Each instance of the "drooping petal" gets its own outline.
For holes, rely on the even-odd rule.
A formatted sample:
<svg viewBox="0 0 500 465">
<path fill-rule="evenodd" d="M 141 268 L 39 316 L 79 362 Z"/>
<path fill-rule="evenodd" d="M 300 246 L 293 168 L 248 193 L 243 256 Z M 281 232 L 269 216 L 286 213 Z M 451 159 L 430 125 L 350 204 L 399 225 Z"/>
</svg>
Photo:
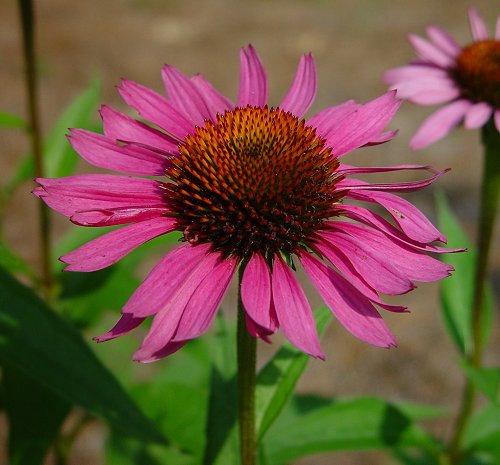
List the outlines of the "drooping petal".
<svg viewBox="0 0 500 465">
<path fill-rule="evenodd" d="M 348 196 L 354 199 L 378 204 L 384 207 L 392 216 L 407 236 L 416 241 L 426 243 L 437 241 L 446 242 L 446 239 L 418 209 L 413 204 L 398 196 L 386 192 L 366 191 L 356 191 L 348 192 Z"/>
<path fill-rule="evenodd" d="M 341 324 L 356 337 L 370 344 L 380 347 L 388 348 L 397 344 L 395 339 L 372 304 L 348 282 L 328 267 L 307 253 L 302 253 L 299 258 L 308 276 L 329 308 Z"/>
<path fill-rule="evenodd" d="M 375 228 L 390 237 L 417 250 L 436 253 L 447 253 L 462 252 L 466 250 L 462 248 L 451 249 L 437 246 L 413 240 L 389 223 L 389 222 L 379 215 L 365 208 L 354 205 L 344 205 L 346 204 L 336 207 L 338 214 Z"/>
<path fill-rule="evenodd" d="M 314 242 L 314 248 L 342 273 L 345 278 L 360 292 L 371 301 L 383 308 L 390 311 L 398 312 L 402 312 L 406 311 L 406 307 L 386 304 L 380 298 L 378 294 L 357 271 L 347 256 L 333 244 L 327 240 L 321 237 L 320 232 Z"/>
<path fill-rule="evenodd" d="M 336 221 L 334 223 L 336 228 L 351 235 L 362 243 L 364 247 L 368 247 L 371 251 L 382 260 L 385 260 L 393 265 L 411 280 L 423 282 L 431 282 L 439 280 L 449 276 L 451 271 L 453 271 L 453 267 L 396 241 L 371 228 L 353 223 Z"/>
<path fill-rule="evenodd" d="M 465 129 L 475 129 L 481 127 L 487 123 L 493 112 L 493 110 L 490 105 L 484 102 L 480 102 L 472 105 L 467 111 L 465 115 L 464 123 Z"/>
<path fill-rule="evenodd" d="M 447 135 L 454 127 L 458 125 L 472 104 L 472 103 L 466 100 L 457 100 L 441 108 L 429 116 L 422 124 L 410 142 L 410 147 L 415 150 L 424 148 L 428 146 Z"/>
<path fill-rule="evenodd" d="M 177 153 L 178 149 L 178 141 L 166 134 L 141 122 L 134 119 L 121 113 L 109 106 L 102 105 L 100 112 L 103 122 L 103 129 L 106 136 L 119 141 L 128 142 L 136 142 L 144 144 L 146 147 L 157 148 L 166 153 Z"/>
<path fill-rule="evenodd" d="M 206 105 L 210 113 L 212 121 L 215 121 L 217 113 L 223 114 L 227 110 L 234 110 L 234 104 L 228 99 L 217 91 L 200 73 L 191 78 L 191 80 L 198 90 Z"/>
<path fill-rule="evenodd" d="M 363 145 L 363 147 L 383 144 L 390 141 L 391 140 L 397 135 L 398 131 L 399 130 L 395 130 L 393 131 L 389 131 L 381 133 L 378 135 L 374 137 L 367 143 Z"/>
<path fill-rule="evenodd" d="M 291 270 L 284 262 L 280 256 L 276 255 L 273 262 L 272 283 L 273 300 L 275 305 L 276 312 L 279 323 L 285 335 L 290 341 L 293 344 L 302 351 L 320 359 L 324 359 L 324 355 L 321 350 L 312 312 L 307 299 L 301 286 Z"/>
<path fill-rule="evenodd" d="M 477 42 L 484 40 L 487 40 L 489 36 L 487 28 L 485 22 L 474 6 L 468 9 L 468 13 L 469 19 L 471 32 L 474 39 Z"/>
<path fill-rule="evenodd" d="M 325 136 L 327 143 L 332 149 L 332 153 L 336 156 L 341 156 L 348 152 L 360 147 L 379 135 L 387 125 L 399 107 L 402 102 L 395 97 L 395 91 L 390 91 L 382 96 L 358 108 L 352 113 L 344 118 L 342 122 L 338 125 Z"/>
<path fill-rule="evenodd" d="M 251 336 L 261 339 L 267 343 L 271 343 L 269 336 L 271 334 L 269 330 L 260 326 L 251 319 L 247 313 L 245 316 L 247 329 Z"/>
<path fill-rule="evenodd" d="M 397 97 L 406 98 L 415 103 L 423 105 L 431 105 L 443 103 L 453 99 L 459 96 L 460 92 L 451 79 L 447 77 L 443 78 L 416 78 L 409 80 L 403 81 L 394 86 L 397 90 Z"/>
<path fill-rule="evenodd" d="M 128 333 L 137 327 L 143 322 L 145 318 L 136 318 L 129 314 L 123 314 L 120 319 L 115 325 L 114 327 L 107 332 L 99 336 L 94 337 L 94 340 L 98 342 L 104 342 L 124 335 Z"/>
<path fill-rule="evenodd" d="M 434 45 L 426 40 L 414 34 L 410 34 L 408 38 L 410 42 L 420 57 L 430 62 L 443 68 L 448 68 L 453 66 L 455 62 L 453 58 L 439 48 Z"/>
<path fill-rule="evenodd" d="M 117 88 L 125 102 L 136 110 L 140 116 L 149 121 L 150 121 L 174 136 L 179 139 L 183 139 L 185 136 L 193 131 L 193 124 L 178 111 L 163 97 L 152 90 L 139 84 L 129 80 L 122 80 L 121 86 Z"/>
<path fill-rule="evenodd" d="M 222 259 L 212 270 L 199 285 L 186 306 L 176 331 L 173 341 L 179 341 L 196 338 L 205 332 L 210 325 L 226 293 L 235 271 L 238 264 L 238 259 L 231 257 L 231 258 Z"/>
<path fill-rule="evenodd" d="M 60 260 L 68 265 L 65 271 L 75 271 L 86 272 L 99 270 L 109 266 L 122 258 L 140 245 L 158 236 L 165 234 L 174 230 L 175 224 L 175 219 L 164 217 L 160 217 L 127 226 L 110 232 L 87 243 L 75 250 L 61 257 Z"/>
<path fill-rule="evenodd" d="M 138 147 L 133 147 L 129 145 L 118 145 L 116 141 L 109 138 L 103 135 L 80 129 L 71 129 L 71 135 L 67 137 L 74 149 L 88 162 L 95 166 L 116 171 L 127 174 L 154 176 L 164 175 L 166 169 L 171 166 L 171 160 L 166 156 L 162 156 L 157 152 Z"/>
<path fill-rule="evenodd" d="M 360 241 L 338 230 L 336 231 L 322 231 L 321 236 L 344 253 L 344 254 L 351 262 L 353 266 L 368 284 L 377 291 L 389 295 L 398 295 L 406 293 L 415 288 L 410 279 L 391 263 L 372 251 Z"/>
<path fill-rule="evenodd" d="M 71 222 L 78 225 L 98 227 L 105 226 L 111 226 L 128 223 L 135 223 L 163 216 L 170 211 L 165 207 L 142 207 L 130 207 L 112 208 L 97 210 L 80 211 L 73 214 L 70 218 Z"/>
<path fill-rule="evenodd" d="M 166 65 L 162 69 L 162 76 L 165 88 L 172 106 L 185 116 L 193 125 L 203 125 L 205 119 L 210 119 L 211 114 L 204 100 L 198 91 L 198 89 L 189 78 L 172 66 Z"/>
<path fill-rule="evenodd" d="M 212 270 L 219 258 L 218 254 L 209 253 L 210 245 L 206 244 L 194 246 L 185 243 L 170 252 L 157 264 L 123 307 L 123 313 L 130 313 L 137 317 L 146 317 L 154 314 L 166 308 L 169 303 L 184 301 L 183 310 L 192 293 L 207 274 Z"/>
<path fill-rule="evenodd" d="M 433 25 L 427 28 L 427 33 L 432 42 L 437 46 L 443 51 L 452 57 L 456 57 L 461 51 L 461 47 L 451 35 L 441 28 Z"/>
<path fill-rule="evenodd" d="M 244 107 L 248 105 L 260 107 L 266 105 L 268 96 L 268 85 L 267 76 L 265 69 L 259 56 L 251 44 L 247 48 L 240 49 L 240 82 L 237 106 Z"/>
<path fill-rule="evenodd" d="M 161 184 L 155 180 L 104 174 L 86 174 L 53 179 L 45 178 L 35 179 L 41 186 L 32 192 L 43 200 L 46 204 L 63 215 L 70 217 L 77 212 L 95 209 L 110 209 L 124 207 L 142 207 L 149 208 L 153 207 L 164 208 L 165 202 L 162 196 Z"/>
<path fill-rule="evenodd" d="M 148 355 L 142 355 L 138 352 L 135 353 L 132 358 L 135 361 L 142 363 L 151 363 L 157 361 L 170 355 L 176 352 L 186 345 L 189 341 L 180 341 L 170 342 L 165 345 L 160 349 L 152 354 Z"/>
<path fill-rule="evenodd" d="M 271 277 L 269 268 L 266 261 L 260 253 L 254 253 L 244 270 L 241 285 L 241 297 L 246 312 L 252 319 L 257 324 L 265 328 L 272 328 L 270 311 L 271 301 Z"/>
<path fill-rule="evenodd" d="M 295 77 L 287 94 L 279 106 L 284 111 L 289 111 L 300 119 L 305 114 L 312 104 L 316 95 L 317 85 L 316 68 L 314 60 L 311 54 L 306 54 L 301 57 Z"/>
</svg>

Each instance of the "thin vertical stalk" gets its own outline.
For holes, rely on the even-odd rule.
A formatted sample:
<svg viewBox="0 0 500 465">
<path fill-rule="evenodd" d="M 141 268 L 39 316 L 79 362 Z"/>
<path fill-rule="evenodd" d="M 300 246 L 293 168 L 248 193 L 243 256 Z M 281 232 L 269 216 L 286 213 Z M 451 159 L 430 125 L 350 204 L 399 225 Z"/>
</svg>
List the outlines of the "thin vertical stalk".
<svg viewBox="0 0 500 465">
<path fill-rule="evenodd" d="M 483 308 L 491 245 L 500 196 L 500 135 L 491 120 L 483 129 L 482 139 L 485 149 L 482 188 L 481 186 L 480 215 L 478 233 L 478 251 L 475 274 L 472 316 L 472 347 L 470 353 L 466 356 L 473 368 L 481 368 L 484 345 L 483 340 L 484 314 Z M 451 463 L 459 463 L 461 452 L 461 445 L 466 427 L 473 412 L 476 394 L 476 389 L 469 379 L 467 379 L 463 394 L 461 409 L 457 418 L 450 446 L 449 452 Z"/>
<path fill-rule="evenodd" d="M 238 396 L 240 439 L 241 461 L 241 465 L 255 465 L 256 460 L 255 406 L 256 366 L 256 338 L 250 335 L 246 325 L 245 314 L 241 298 L 241 294 L 239 291 L 238 306 L 237 351 L 238 365 Z M 244 266 L 241 265 L 239 275 L 239 285 L 241 282 Z"/>
<path fill-rule="evenodd" d="M 35 27 L 32 0 L 19 0 L 19 5 L 21 17 L 21 25 L 23 41 L 23 51 L 25 66 L 25 81 L 28 110 L 29 132 L 34 160 L 36 177 L 44 177 L 42 142 L 38 103 L 36 59 L 35 40 Z M 39 233 L 42 273 L 42 291 L 48 301 L 51 296 L 52 287 L 51 258 L 50 233 L 51 227 L 48 207 L 42 202 L 38 202 L 39 208 Z"/>
</svg>

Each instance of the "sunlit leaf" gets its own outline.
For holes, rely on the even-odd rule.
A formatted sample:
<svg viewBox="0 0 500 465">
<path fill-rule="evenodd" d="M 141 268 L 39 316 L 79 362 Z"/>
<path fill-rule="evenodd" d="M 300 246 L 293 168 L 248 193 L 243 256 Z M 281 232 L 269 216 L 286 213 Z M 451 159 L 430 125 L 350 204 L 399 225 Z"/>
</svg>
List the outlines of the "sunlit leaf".
<svg viewBox="0 0 500 465">
<path fill-rule="evenodd" d="M 0 362 L 13 367 L 42 385 L 51 390 L 69 403 L 78 405 L 107 420 L 111 426 L 127 434 L 149 441 L 160 441 L 164 440 L 150 420 L 146 418 L 107 369 L 99 361 L 74 328 L 53 311 L 30 289 L 20 283 L 0 268 Z"/>
<path fill-rule="evenodd" d="M 36 279 L 36 275 L 32 268 L 20 257 L 5 244 L 0 240 L 0 265 L 12 273 L 19 273 L 29 278 L 30 280 L 35 281 Z"/>
<path fill-rule="evenodd" d="M 465 361 L 461 359 L 460 364 L 477 389 L 483 393 L 492 402 L 498 404 L 499 400 L 500 380 L 500 368 L 482 368 L 478 369 L 473 367 Z"/>
<path fill-rule="evenodd" d="M 0 112 L 0 126 L 4 127 L 17 128 L 21 128 L 25 129 L 27 126 L 26 122 L 20 117 L 16 115 L 10 113 L 4 112 Z"/>
</svg>

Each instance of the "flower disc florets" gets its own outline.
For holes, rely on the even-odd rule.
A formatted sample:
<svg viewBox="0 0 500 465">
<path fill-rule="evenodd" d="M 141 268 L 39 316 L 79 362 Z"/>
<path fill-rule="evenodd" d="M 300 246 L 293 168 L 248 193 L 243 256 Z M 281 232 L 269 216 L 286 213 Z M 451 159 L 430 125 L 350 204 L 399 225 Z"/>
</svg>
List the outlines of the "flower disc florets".
<svg viewBox="0 0 500 465">
<path fill-rule="evenodd" d="M 188 136 L 179 150 L 180 154 L 167 174 L 173 182 L 167 185 L 173 213 L 177 221 L 177 229 L 183 232 L 185 240 L 193 244 L 210 242 L 215 250 L 220 250 L 227 256 L 236 256 L 243 259 L 258 251 L 268 258 L 278 252 L 290 254 L 327 218 L 332 217 L 334 205 L 343 195 L 335 190 L 335 183 L 341 178 L 337 171 L 339 164 L 322 138 L 318 137 L 314 128 L 306 126 L 304 121 L 283 110 L 247 106 L 219 114 L 215 123 L 207 120 L 204 127 L 197 127 L 194 134 Z"/>
<path fill-rule="evenodd" d="M 496 40 L 485 40 L 471 44 L 464 48 L 456 60 L 456 67 L 450 70 L 450 74 L 460 88 L 463 96 L 474 102 L 487 102 L 495 108 L 500 108 L 500 41 Z"/>
</svg>

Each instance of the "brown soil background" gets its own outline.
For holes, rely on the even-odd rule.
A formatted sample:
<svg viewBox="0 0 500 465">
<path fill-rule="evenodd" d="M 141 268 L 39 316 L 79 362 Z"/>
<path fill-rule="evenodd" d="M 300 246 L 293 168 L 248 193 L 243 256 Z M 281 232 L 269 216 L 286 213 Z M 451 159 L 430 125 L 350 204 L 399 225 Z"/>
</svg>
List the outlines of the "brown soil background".
<svg viewBox="0 0 500 465">
<path fill-rule="evenodd" d="M 214 0 L 210 1 L 176 0 L 120 0 L 71 2 L 62 0 L 46 0 L 37 4 L 37 37 L 41 72 L 40 93 L 44 133 L 48 130 L 62 109 L 97 76 L 102 79 L 103 101 L 125 109 L 114 88 L 124 76 L 161 91 L 160 68 L 164 63 L 173 64 L 187 74 L 201 72 L 223 93 L 234 99 L 238 90 L 238 48 L 251 42 L 261 54 L 269 75 L 271 104 L 278 104 L 290 83 L 301 53 L 312 51 L 318 64 L 319 92 L 310 114 L 323 108 L 353 98 L 363 103 L 386 91 L 381 75 L 388 68 L 405 64 L 414 56 L 405 38 L 408 32 L 423 34 L 426 26 L 432 23 L 443 26 L 464 45 L 471 41 L 466 18 L 467 0 L 337 0 Z M 327 362 L 312 361 L 299 386 L 300 391 L 336 396 L 377 395 L 394 401 L 405 400 L 457 407 L 463 380 L 454 360 L 456 354 L 444 331 L 438 308 L 437 284 L 422 284 L 416 291 L 396 299 L 413 310 L 410 315 L 387 315 L 387 320 L 399 342 L 399 348 L 387 351 L 370 347 L 356 340 L 336 323 L 331 325 L 322 344 L 327 357 Z M 482 158 L 478 132 L 459 129 L 443 140 L 420 152 L 412 152 L 407 145 L 418 125 L 431 110 L 405 103 L 390 125 L 401 130 L 396 139 L 388 144 L 349 156 L 350 164 L 383 165 L 410 163 L 431 164 L 453 170 L 437 183 L 450 196 L 453 207 L 473 239 L 476 222 Z M 0 110 L 24 115 L 23 73 L 17 3 L 11 0 L 1 0 L 0 5 Z M 15 197 L 6 217 L 6 238 L 9 245 L 32 264 L 37 265 L 36 234 L 36 200 L 30 195 L 31 185 L 27 184 Z M 73 450 L 70 465 L 104 465 L 101 449 L 103 428 L 95 427 L 84 432 Z M 17 162 L 28 147 L 25 137 L 15 130 L 1 130 L 0 182 L 7 180 Z M 393 463 L 382 453 L 343 453 L 302 459 L 294 465 L 376 465 Z M 497 0 L 476 0 L 475 4 L 492 30 L 500 8 Z M 406 197 L 434 218 L 432 189 Z M 497 227 L 492 262 L 492 274 L 498 299 L 500 276 L 499 232 Z M 488 363 L 498 365 L 500 331 L 495 329 L 486 358 Z M 441 422 L 433 426 L 437 434 L 444 438 L 449 432 L 449 423 Z M 59 232 L 72 227 L 60 218 L 54 218 Z M 6 464 L 4 453 L 0 452 L 0 464 Z M 3 433 L 5 439 L 5 423 L 0 423 Z M 320 299 L 311 294 L 316 305 Z"/>
</svg>

